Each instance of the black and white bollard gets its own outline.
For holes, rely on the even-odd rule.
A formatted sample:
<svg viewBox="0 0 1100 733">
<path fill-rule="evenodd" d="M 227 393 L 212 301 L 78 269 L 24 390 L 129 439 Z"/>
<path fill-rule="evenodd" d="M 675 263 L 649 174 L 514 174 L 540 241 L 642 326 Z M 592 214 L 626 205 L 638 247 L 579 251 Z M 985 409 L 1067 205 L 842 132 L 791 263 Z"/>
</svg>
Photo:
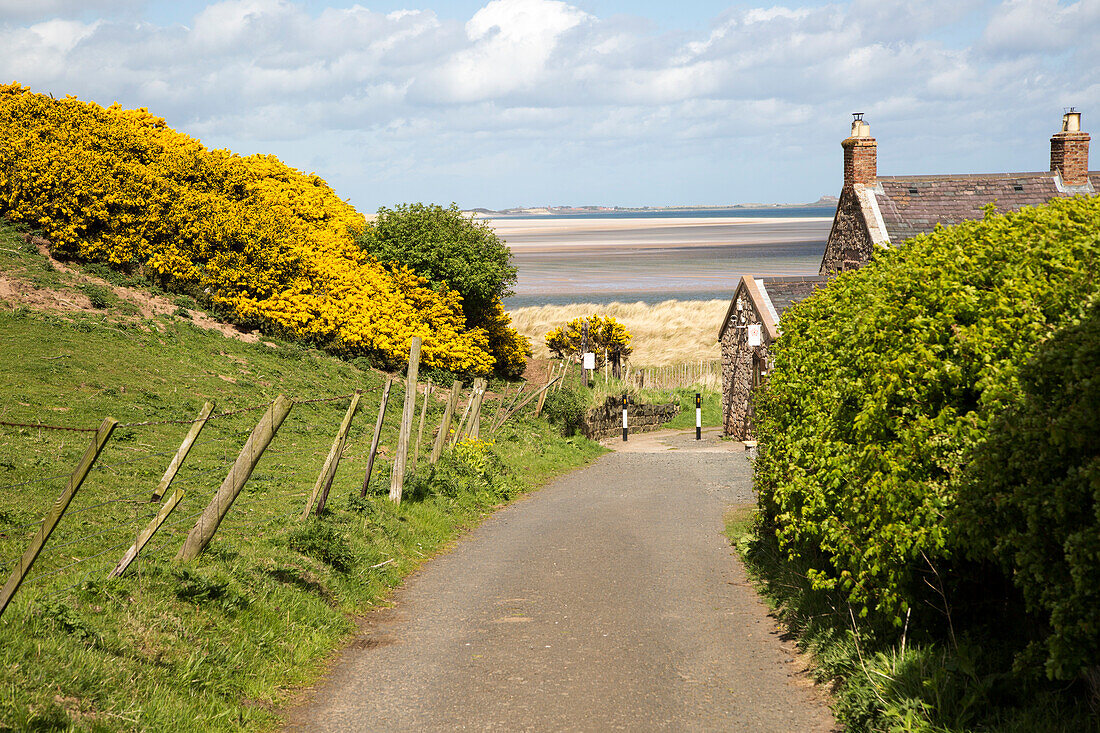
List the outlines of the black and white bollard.
<svg viewBox="0 0 1100 733">
<path fill-rule="evenodd" d="M 701 394 L 696 392 L 695 399 L 696 425 L 696 440 L 701 440 Z"/>
<path fill-rule="evenodd" d="M 623 432 L 622 434 L 624 443 L 628 440 L 628 412 L 627 408 L 628 404 L 628 400 L 627 395 L 624 394 L 622 398 L 622 428 Z"/>
</svg>

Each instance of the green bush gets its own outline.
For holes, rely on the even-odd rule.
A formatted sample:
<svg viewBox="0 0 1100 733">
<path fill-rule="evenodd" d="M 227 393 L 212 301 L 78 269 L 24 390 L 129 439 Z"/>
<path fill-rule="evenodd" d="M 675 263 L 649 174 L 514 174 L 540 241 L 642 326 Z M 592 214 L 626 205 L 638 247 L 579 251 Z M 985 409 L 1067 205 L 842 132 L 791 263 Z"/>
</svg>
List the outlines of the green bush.
<svg viewBox="0 0 1100 733">
<path fill-rule="evenodd" d="M 1019 405 L 992 420 L 989 440 L 977 449 L 960 497 L 958 523 L 971 555 L 977 560 L 995 559 L 1023 593 L 1029 611 L 1044 621 L 1047 633 L 1041 645 L 1049 677 L 1068 680 L 1100 663 L 1100 304 L 1097 300 L 1083 320 L 1066 328 L 1047 341 L 1019 374 L 1023 395 Z"/>
<path fill-rule="evenodd" d="M 547 394 L 542 413 L 549 422 L 560 427 L 563 435 L 568 436 L 573 435 L 580 427 L 589 404 L 588 390 L 577 385 L 565 384 L 559 389 L 551 389 Z"/>
<path fill-rule="evenodd" d="M 787 559 L 803 563 L 815 588 L 836 590 L 873 626 L 900 626 L 911 607 L 916 622 L 944 612 L 939 598 L 960 556 L 959 537 L 946 517 L 955 509 L 966 453 L 985 440 L 989 420 L 1014 402 L 1019 390 L 1018 369 L 1053 331 L 1077 317 L 1100 287 L 1100 198 L 1077 197 L 1003 216 L 987 213 L 986 219 L 940 229 L 878 254 L 865 268 L 844 274 L 784 315 L 783 332 L 775 347 L 775 366 L 757 407 L 760 454 L 754 468 L 764 532 L 773 533 Z"/>
</svg>

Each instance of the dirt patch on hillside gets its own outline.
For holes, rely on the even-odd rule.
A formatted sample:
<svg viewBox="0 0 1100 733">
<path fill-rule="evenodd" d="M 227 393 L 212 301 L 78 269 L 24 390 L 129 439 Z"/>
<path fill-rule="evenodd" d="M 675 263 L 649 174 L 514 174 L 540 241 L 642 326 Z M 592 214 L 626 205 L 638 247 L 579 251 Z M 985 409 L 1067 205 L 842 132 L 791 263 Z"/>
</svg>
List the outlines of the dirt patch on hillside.
<svg viewBox="0 0 1100 733">
<path fill-rule="evenodd" d="M 121 300 L 135 306 L 141 317 L 147 319 L 160 316 L 177 314 L 181 309 L 171 299 L 126 286 L 115 285 L 95 276 L 80 272 L 52 255 L 49 241 L 41 237 L 24 234 L 23 240 L 33 245 L 55 270 L 69 276 L 75 285 L 92 284 L 108 290 Z M 103 309 L 95 307 L 88 296 L 78 291 L 51 289 L 37 286 L 23 279 L 0 274 L 0 298 L 9 302 L 37 310 L 46 310 L 65 313 L 103 313 Z M 245 330 L 213 318 L 204 312 L 196 309 L 186 309 L 192 323 L 201 328 L 218 332 L 227 337 L 254 344 L 260 340 L 260 332 Z"/>
</svg>

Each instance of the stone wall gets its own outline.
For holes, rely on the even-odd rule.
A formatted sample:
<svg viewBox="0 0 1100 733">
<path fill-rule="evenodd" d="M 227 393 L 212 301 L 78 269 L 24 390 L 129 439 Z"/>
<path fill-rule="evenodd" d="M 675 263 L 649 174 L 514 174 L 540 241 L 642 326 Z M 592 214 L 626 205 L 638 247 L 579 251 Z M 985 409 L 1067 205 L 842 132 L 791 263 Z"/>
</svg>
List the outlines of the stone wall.
<svg viewBox="0 0 1100 733">
<path fill-rule="evenodd" d="M 590 410 L 586 413 L 581 426 L 582 433 L 589 439 L 596 440 L 612 437 L 622 437 L 622 406 L 621 397 L 608 397 L 604 405 Z M 669 421 L 680 411 L 679 405 L 674 403 L 654 405 L 630 403 L 628 407 L 628 434 L 656 430 Z"/>
<path fill-rule="evenodd" d="M 842 190 L 832 228 L 828 240 L 819 274 L 824 275 L 858 268 L 871 259 L 873 245 L 858 197 L 852 185 L 846 185 Z"/>
<path fill-rule="evenodd" d="M 723 382 L 722 404 L 723 414 L 723 435 L 740 440 L 748 440 L 754 438 L 752 396 L 756 363 L 766 364 L 770 357 L 767 329 L 762 327 L 762 346 L 748 347 L 748 330 L 745 326 L 763 323 L 751 299 L 740 286 L 735 296 L 735 306 L 730 313 L 730 321 L 724 332 L 721 342 Z"/>
</svg>

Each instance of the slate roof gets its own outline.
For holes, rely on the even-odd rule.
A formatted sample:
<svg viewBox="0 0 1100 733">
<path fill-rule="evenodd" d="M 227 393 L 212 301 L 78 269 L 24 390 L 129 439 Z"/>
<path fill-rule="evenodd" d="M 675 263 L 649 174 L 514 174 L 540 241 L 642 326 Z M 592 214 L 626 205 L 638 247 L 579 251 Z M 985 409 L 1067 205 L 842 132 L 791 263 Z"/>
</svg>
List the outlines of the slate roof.
<svg viewBox="0 0 1100 733">
<path fill-rule="evenodd" d="M 743 290 L 747 298 L 751 301 L 756 312 L 760 314 L 762 322 L 768 332 L 769 339 L 773 340 L 778 337 L 778 325 L 783 313 L 796 303 L 809 296 L 816 289 L 828 283 L 830 276 L 753 276 L 745 275 L 741 280 L 731 300 L 718 335 L 718 341 L 721 341 L 734 313 L 738 294 Z"/>
<path fill-rule="evenodd" d="M 818 288 L 824 286 L 830 279 L 826 276 L 817 275 L 815 276 L 791 277 L 760 277 L 758 280 L 766 296 L 770 301 L 777 317 L 781 319 L 785 311 L 793 305 L 806 298 Z"/>
<path fill-rule="evenodd" d="M 896 245 L 911 237 L 932 231 L 937 223 L 948 225 L 983 217 L 982 207 L 995 201 L 999 212 L 1015 211 L 1025 206 L 1044 204 L 1054 198 L 1100 192 L 1100 172 L 1089 172 L 1090 186 L 1079 186 L 1066 190 L 1051 172 L 1019 173 L 878 177 L 873 190 L 890 242 Z"/>
</svg>

